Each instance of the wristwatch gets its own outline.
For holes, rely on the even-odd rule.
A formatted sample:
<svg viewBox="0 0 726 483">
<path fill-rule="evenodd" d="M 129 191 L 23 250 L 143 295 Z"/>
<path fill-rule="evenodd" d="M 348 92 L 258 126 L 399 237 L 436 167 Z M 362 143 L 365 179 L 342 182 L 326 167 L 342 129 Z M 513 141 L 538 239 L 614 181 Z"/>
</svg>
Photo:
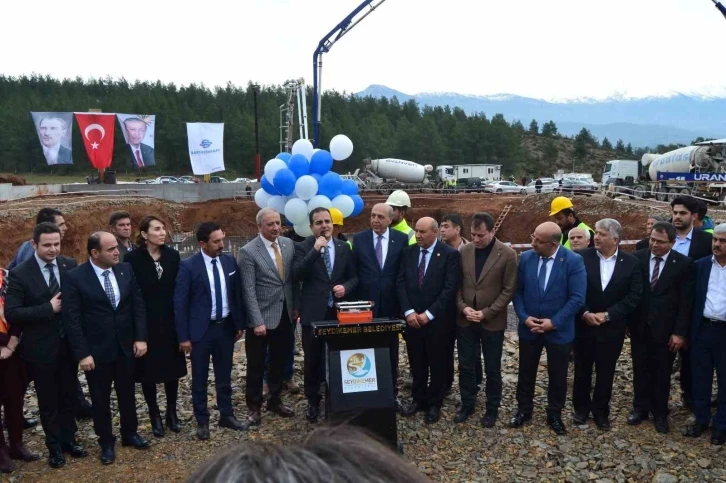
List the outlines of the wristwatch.
<svg viewBox="0 0 726 483">
<path fill-rule="evenodd" d="M 610 316 L 608 312 L 605 312 L 604 316 L 605 318 L 605 322 L 610 322 Z"/>
</svg>

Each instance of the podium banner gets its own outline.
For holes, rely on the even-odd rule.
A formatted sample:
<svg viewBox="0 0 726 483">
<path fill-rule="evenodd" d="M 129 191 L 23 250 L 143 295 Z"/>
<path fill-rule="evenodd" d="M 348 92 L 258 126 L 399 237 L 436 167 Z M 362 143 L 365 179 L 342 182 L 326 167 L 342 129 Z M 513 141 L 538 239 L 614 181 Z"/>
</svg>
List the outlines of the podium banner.
<svg viewBox="0 0 726 483">
<path fill-rule="evenodd" d="M 72 138 L 71 131 L 73 116 L 73 112 L 31 112 L 32 119 L 48 166 L 59 165 L 68 165 L 73 164 L 72 155 Z"/>
<path fill-rule="evenodd" d="M 126 142 L 130 149 L 130 160 L 132 168 L 137 169 L 149 166 L 155 166 L 154 143 L 155 119 L 155 115 L 128 114 L 116 113 L 117 117 Z"/>
<path fill-rule="evenodd" d="M 342 383 L 343 393 L 369 392 L 378 390 L 378 380 L 376 370 L 375 349 L 369 348 L 367 349 L 345 350 L 340 350 L 340 356 Z"/>
<path fill-rule="evenodd" d="M 224 123 L 187 123 L 188 146 L 193 173 L 195 175 L 204 175 L 226 170 L 224 165 L 223 146 L 223 139 Z"/>
</svg>

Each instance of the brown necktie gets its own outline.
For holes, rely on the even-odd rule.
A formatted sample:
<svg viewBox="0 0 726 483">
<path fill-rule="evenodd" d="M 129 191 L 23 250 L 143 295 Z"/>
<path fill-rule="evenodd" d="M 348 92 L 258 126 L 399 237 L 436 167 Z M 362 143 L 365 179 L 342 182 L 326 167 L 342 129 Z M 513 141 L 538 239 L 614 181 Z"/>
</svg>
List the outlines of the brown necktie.
<svg viewBox="0 0 726 483">
<path fill-rule="evenodd" d="M 275 255 L 275 257 L 278 273 L 282 281 L 283 279 L 284 281 L 284 270 L 283 261 L 279 250 L 278 245 L 275 241 L 271 245 L 273 248 Z"/>
<path fill-rule="evenodd" d="M 663 259 L 660 257 L 654 257 L 655 263 L 653 271 L 650 282 L 651 290 L 653 290 L 657 282 L 659 277 L 660 267 L 660 263 Z"/>
</svg>

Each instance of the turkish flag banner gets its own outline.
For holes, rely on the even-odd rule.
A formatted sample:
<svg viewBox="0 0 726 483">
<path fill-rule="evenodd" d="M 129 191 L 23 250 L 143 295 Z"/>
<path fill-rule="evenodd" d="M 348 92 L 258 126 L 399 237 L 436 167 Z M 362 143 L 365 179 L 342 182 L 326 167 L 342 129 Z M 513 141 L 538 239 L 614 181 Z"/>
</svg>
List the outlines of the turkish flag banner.
<svg viewBox="0 0 726 483">
<path fill-rule="evenodd" d="M 115 120 L 116 118 L 115 113 L 75 113 L 76 118 L 88 157 L 92 166 L 99 170 L 103 170 L 111 166 L 112 162 L 113 152 Z"/>
</svg>

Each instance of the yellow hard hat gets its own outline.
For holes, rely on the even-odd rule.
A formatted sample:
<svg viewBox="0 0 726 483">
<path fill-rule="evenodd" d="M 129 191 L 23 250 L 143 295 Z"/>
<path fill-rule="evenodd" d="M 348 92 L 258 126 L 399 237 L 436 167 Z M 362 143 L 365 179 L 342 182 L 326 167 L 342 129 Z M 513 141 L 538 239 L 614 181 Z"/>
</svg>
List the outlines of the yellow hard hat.
<svg viewBox="0 0 726 483">
<path fill-rule="evenodd" d="M 561 211 L 569 208 L 573 208 L 572 202 L 569 198 L 562 196 L 558 196 L 552 200 L 551 205 L 551 211 L 549 216 L 554 216 Z"/>
<path fill-rule="evenodd" d="M 333 225 L 343 226 L 343 217 L 344 219 L 342 212 L 336 208 L 330 208 L 329 211 L 331 215 Z"/>
<path fill-rule="evenodd" d="M 400 207 L 411 207 L 410 197 L 405 191 L 401 190 L 396 190 L 390 194 L 386 202 L 389 206 Z"/>
</svg>

